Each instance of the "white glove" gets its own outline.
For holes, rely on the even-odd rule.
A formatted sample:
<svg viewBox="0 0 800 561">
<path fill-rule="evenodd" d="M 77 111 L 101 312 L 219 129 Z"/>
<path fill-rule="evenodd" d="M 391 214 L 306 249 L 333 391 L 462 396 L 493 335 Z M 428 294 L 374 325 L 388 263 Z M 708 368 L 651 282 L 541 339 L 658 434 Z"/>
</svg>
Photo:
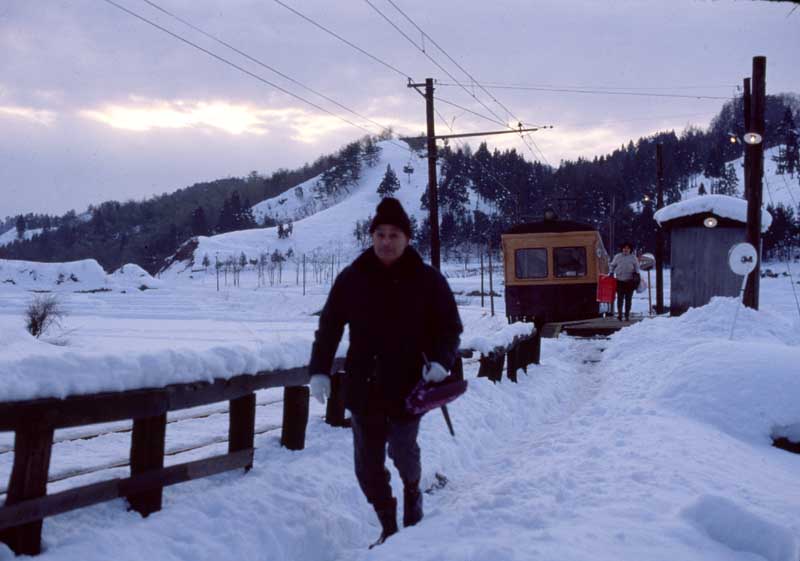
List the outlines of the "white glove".
<svg viewBox="0 0 800 561">
<path fill-rule="evenodd" d="M 448 376 L 448 373 L 442 365 L 437 362 L 431 362 L 429 366 L 423 366 L 422 377 L 426 382 L 440 382 Z"/>
<path fill-rule="evenodd" d="M 322 404 L 324 404 L 326 400 L 330 395 L 331 391 L 331 383 L 330 376 L 323 374 L 315 374 L 311 376 L 309 384 L 311 396 L 315 398 Z"/>
</svg>

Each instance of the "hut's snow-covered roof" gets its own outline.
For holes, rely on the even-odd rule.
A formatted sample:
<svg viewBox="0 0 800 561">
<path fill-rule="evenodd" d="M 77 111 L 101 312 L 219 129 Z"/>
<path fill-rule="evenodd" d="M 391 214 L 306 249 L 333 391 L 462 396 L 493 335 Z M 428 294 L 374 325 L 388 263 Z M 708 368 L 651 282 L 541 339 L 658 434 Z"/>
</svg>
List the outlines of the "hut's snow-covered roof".
<svg viewBox="0 0 800 561">
<path fill-rule="evenodd" d="M 713 214 L 719 217 L 735 220 L 747 224 L 747 201 L 740 198 L 723 195 L 703 195 L 671 204 L 659 209 L 654 215 L 655 220 L 661 225 L 677 219 L 700 214 Z M 767 231 L 772 223 L 772 216 L 762 208 L 761 223 L 762 232 Z"/>
</svg>

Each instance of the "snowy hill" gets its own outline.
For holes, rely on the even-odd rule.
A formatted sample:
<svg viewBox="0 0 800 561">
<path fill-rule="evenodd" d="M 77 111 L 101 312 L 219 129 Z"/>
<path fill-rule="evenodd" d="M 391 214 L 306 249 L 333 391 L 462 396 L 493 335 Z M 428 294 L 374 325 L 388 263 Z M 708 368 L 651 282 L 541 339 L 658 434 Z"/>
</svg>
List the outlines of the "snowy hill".
<svg viewBox="0 0 800 561">
<path fill-rule="evenodd" d="M 16 228 L 11 228 L 5 232 L 0 235 L 0 246 L 8 245 L 12 243 L 18 239 L 18 233 Z M 23 236 L 24 239 L 29 240 L 35 235 L 37 235 L 41 233 L 43 229 L 38 228 L 36 229 L 25 230 Z"/>
<path fill-rule="evenodd" d="M 764 207 L 771 205 L 775 206 L 779 204 L 796 209 L 800 203 L 800 183 L 797 173 L 794 178 L 787 175 L 780 175 L 776 174 L 777 164 L 773 161 L 773 157 L 778 155 L 778 146 L 765 151 L 764 158 L 763 199 Z M 682 192 L 681 197 L 684 200 L 699 196 L 698 191 L 700 184 L 703 183 L 707 192 L 710 193 L 710 187 L 712 180 L 701 174 L 695 174 L 689 178 L 690 188 Z M 743 197 L 744 189 L 744 158 L 742 157 L 727 163 L 733 164 L 737 179 L 737 194 Z"/>
<path fill-rule="evenodd" d="M 282 219 L 295 217 L 292 236 L 282 239 L 278 238 L 277 227 L 231 232 L 209 237 L 199 237 L 193 253 L 195 270 L 206 255 L 212 263 L 218 258 L 221 262 L 229 256 L 238 258 L 243 252 L 248 259 L 256 259 L 262 254 L 269 254 L 277 250 L 286 255 L 289 250 L 296 256 L 318 252 L 329 254 L 334 253 L 345 258 L 353 255 L 360 250 L 353 233 L 357 221 L 364 221 L 373 214 L 380 197 L 376 191 L 385 173 L 387 165 L 391 165 L 400 180 L 401 188 L 393 195 L 401 201 L 409 215 L 415 217 L 420 224 L 427 213 L 420 208 L 420 200 L 427 185 L 426 161 L 411 151 L 402 148 L 400 142 L 380 142 L 380 159 L 374 167 L 363 166 L 359 183 L 338 199 L 321 198 L 313 205 L 302 202 L 317 192 L 313 188 L 320 176 L 316 176 L 302 185 L 304 196 L 299 198 L 294 187 L 278 197 L 264 201 L 253 207 L 257 220 L 266 214 Z M 177 274 L 190 270 L 190 262 L 185 259 L 171 265 L 163 274 Z M 410 163 L 415 170 L 409 179 L 401 170 Z M 279 205 L 278 200 L 285 200 L 285 204 Z"/>
</svg>

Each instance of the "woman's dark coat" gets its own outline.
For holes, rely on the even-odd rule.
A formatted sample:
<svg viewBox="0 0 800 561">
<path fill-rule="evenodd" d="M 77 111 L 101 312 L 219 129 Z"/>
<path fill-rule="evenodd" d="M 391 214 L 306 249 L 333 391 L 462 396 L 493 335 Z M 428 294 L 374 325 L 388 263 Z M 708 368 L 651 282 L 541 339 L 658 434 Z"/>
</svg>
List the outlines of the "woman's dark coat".
<svg viewBox="0 0 800 561">
<path fill-rule="evenodd" d="M 355 414 L 386 414 L 392 416 L 405 416 L 404 400 L 421 377 L 424 352 L 429 361 L 439 363 L 450 371 L 456 358 L 462 326 L 453 295 L 444 277 L 437 271 L 424 263 L 416 251 L 409 246 L 400 258 L 389 267 L 383 266 L 371 247 L 338 275 L 322 311 L 309 365 L 310 374 L 329 373 L 345 324 L 349 324 L 350 343 L 345 364 L 345 404 Z"/>
</svg>

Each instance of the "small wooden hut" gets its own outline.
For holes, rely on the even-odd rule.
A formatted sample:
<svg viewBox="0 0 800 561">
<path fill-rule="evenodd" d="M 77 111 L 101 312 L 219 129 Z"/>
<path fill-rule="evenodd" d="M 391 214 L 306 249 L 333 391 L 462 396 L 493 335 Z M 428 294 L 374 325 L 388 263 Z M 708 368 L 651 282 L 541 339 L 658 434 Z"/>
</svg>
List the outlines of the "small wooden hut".
<svg viewBox="0 0 800 561">
<path fill-rule="evenodd" d="M 728 265 L 728 254 L 731 246 L 746 241 L 747 200 L 723 195 L 704 195 L 669 205 L 657 211 L 654 216 L 659 225 L 669 231 L 671 244 L 670 315 L 679 315 L 691 308 L 705 305 L 715 296 L 738 296 L 743 279 L 731 271 Z M 769 228 L 773 217 L 762 209 L 762 232 Z"/>
</svg>

